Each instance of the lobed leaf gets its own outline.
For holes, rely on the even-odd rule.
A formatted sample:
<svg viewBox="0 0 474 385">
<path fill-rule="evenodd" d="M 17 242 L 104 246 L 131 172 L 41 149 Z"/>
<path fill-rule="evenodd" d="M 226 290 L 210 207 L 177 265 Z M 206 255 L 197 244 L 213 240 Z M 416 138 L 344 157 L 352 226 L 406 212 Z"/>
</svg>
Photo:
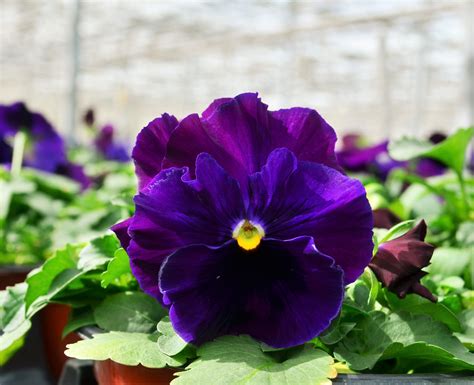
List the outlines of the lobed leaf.
<svg viewBox="0 0 474 385">
<path fill-rule="evenodd" d="M 157 342 L 158 334 L 153 335 L 140 333 L 114 332 L 95 334 L 92 339 L 83 340 L 76 343 L 67 345 L 66 356 L 74 358 L 95 360 L 100 361 L 109 359 L 121 364 L 131 366 L 142 365 L 149 368 L 162 368 L 166 366 L 177 367 L 183 365 L 187 359 L 180 356 L 171 357 L 164 354 L 159 348 Z"/>
<path fill-rule="evenodd" d="M 373 312 L 370 317 L 367 317 L 360 323 L 336 346 L 335 351 L 336 356 L 339 360 L 347 362 L 353 370 L 372 369 L 378 361 L 390 359 L 407 359 L 411 368 L 404 367 L 404 370 L 413 369 L 423 364 L 431 367 L 433 371 L 437 371 L 435 363 L 448 367 L 452 370 L 474 370 L 474 354 L 470 353 L 445 325 L 425 315 L 416 315 L 408 313 L 394 313 L 387 315 L 381 312 Z"/>
<path fill-rule="evenodd" d="M 109 331 L 118 331 L 142 333 L 146 333 L 155 330 L 157 324 L 167 313 L 165 309 L 153 298 L 141 292 L 125 292 L 109 296 L 99 305 L 94 309 L 94 317 L 99 327 Z"/>
<path fill-rule="evenodd" d="M 333 358 L 321 350 L 306 346 L 286 351 L 287 355 L 284 359 L 277 359 L 275 355 L 283 352 L 265 353 L 260 349 L 260 344 L 247 336 L 224 336 L 199 348 L 197 353 L 200 358 L 189 365 L 185 371 L 177 373 L 177 378 L 172 381 L 172 385 L 191 385 L 202 384 L 225 385 L 324 385 L 331 384 L 330 379 L 336 377 L 337 373 L 333 367 Z"/>
<path fill-rule="evenodd" d="M 129 258 L 126 252 L 123 248 L 121 248 L 115 251 L 113 259 L 108 263 L 107 268 L 101 275 L 101 286 L 106 289 L 111 283 L 118 282 L 120 285 L 124 280 L 127 284 L 128 281 L 134 279 L 131 271 Z"/>
<path fill-rule="evenodd" d="M 158 339 L 158 345 L 161 351 L 166 354 L 170 356 L 176 355 L 184 350 L 188 346 L 187 342 L 182 339 L 175 331 L 172 325 L 168 316 L 166 316 L 157 324 L 157 329 L 161 334 Z"/>
</svg>

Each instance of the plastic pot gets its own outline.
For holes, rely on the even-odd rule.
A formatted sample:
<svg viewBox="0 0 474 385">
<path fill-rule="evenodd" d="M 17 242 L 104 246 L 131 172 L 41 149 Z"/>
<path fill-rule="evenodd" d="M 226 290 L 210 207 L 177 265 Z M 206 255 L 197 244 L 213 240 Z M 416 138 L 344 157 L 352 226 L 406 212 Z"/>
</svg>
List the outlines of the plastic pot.
<svg viewBox="0 0 474 385">
<path fill-rule="evenodd" d="M 0 267 L 0 290 L 4 290 L 6 287 L 15 285 L 16 284 L 22 282 L 26 279 L 27 275 L 35 266 L 29 265 L 24 266 L 18 265 L 4 265 Z"/>
<path fill-rule="evenodd" d="M 147 368 L 141 365 L 135 366 L 130 366 L 119 364 L 110 360 L 103 361 L 94 361 L 94 372 L 98 385 L 169 385 L 171 381 L 175 378 L 174 373 L 178 370 L 174 369 L 166 368 L 155 369 Z M 89 338 L 94 334 L 103 332 L 100 328 L 86 327 L 79 330 L 80 337 L 84 339 Z"/>
<path fill-rule="evenodd" d="M 62 336 L 63 330 L 67 323 L 71 309 L 69 306 L 60 304 L 50 304 L 42 310 L 40 314 L 41 318 L 41 326 L 45 353 L 48 367 L 53 378 L 57 380 L 60 376 L 64 365 L 68 358 L 63 354 L 66 349 L 66 345 L 79 341 L 80 337 L 76 334 L 72 333 L 65 337 Z"/>
<path fill-rule="evenodd" d="M 94 372 L 99 385 L 169 385 L 173 379 L 175 370 L 167 368 L 157 369 L 152 369 L 144 367 L 140 365 L 136 366 L 128 366 L 119 364 L 110 360 L 104 361 L 94 361 Z"/>
</svg>

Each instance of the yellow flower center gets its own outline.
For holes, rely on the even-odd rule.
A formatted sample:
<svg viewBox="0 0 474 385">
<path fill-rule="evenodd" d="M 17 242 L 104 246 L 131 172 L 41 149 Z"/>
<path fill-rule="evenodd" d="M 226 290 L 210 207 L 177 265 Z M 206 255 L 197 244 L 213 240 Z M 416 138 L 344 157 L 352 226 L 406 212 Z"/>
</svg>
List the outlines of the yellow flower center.
<svg viewBox="0 0 474 385">
<path fill-rule="evenodd" d="M 250 221 L 246 219 L 240 222 L 235 228 L 233 232 L 233 238 L 237 240 L 238 245 L 245 250 L 249 251 L 257 248 L 261 240 L 265 235 L 263 228 L 259 224 L 255 224 Z"/>
</svg>

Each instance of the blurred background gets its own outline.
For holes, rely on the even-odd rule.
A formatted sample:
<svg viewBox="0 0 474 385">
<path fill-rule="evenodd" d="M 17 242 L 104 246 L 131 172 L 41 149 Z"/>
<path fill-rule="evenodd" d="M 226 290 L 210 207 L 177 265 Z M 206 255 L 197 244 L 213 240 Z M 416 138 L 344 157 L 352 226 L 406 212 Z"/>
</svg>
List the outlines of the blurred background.
<svg viewBox="0 0 474 385">
<path fill-rule="evenodd" d="M 24 99 L 32 109 L 43 112 L 59 130 L 73 140 L 81 140 L 81 116 L 86 108 L 93 106 L 100 121 L 115 123 L 121 137 L 130 141 L 147 122 L 166 111 L 181 118 L 192 112 L 201 112 L 213 99 L 246 91 L 258 91 L 271 109 L 300 105 L 316 108 L 334 127 L 339 134 L 358 130 L 374 139 L 411 133 L 423 136 L 435 130 L 453 131 L 456 127 L 474 124 L 474 1 L 416 0 L 364 0 L 274 1 L 252 0 L 217 1 L 85 0 L 0 0 L 0 104 Z"/>
</svg>

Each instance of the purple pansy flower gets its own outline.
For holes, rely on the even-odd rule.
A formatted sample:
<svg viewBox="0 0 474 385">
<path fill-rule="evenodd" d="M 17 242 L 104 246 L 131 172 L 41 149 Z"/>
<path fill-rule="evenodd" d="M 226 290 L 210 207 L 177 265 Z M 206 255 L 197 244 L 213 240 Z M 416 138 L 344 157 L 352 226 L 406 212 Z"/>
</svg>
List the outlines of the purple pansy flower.
<svg viewBox="0 0 474 385">
<path fill-rule="evenodd" d="M 13 150 L 11 144 L 15 135 L 20 131 L 24 131 L 28 137 L 23 162 L 24 166 L 35 168 L 47 172 L 61 174 L 76 180 L 85 188 L 90 184 L 81 167 L 71 163 L 67 160 L 65 144 L 63 140 L 53 127 L 41 114 L 29 111 L 25 104 L 20 101 L 11 105 L 0 105 L 0 162 L 10 164 Z"/>
<path fill-rule="evenodd" d="M 225 334 L 248 334 L 275 347 L 293 346 L 307 341 L 322 332 L 340 311 L 345 285 L 357 279 L 372 258 L 372 216 L 363 185 L 339 172 L 334 154 L 335 132 L 314 110 L 299 108 L 270 112 L 255 94 L 244 94 L 233 98 L 216 100 L 200 117 L 192 114 L 180 122 L 166 114 L 150 123 L 139 135 L 133 154 L 140 182 L 140 193 L 135 197 L 136 211 L 132 218 L 113 227 L 130 257 L 132 269 L 142 288 L 170 308 L 170 318 L 177 333 L 188 342 L 199 344 Z"/>
<path fill-rule="evenodd" d="M 125 147 L 120 144 L 115 143 L 114 138 L 114 127 L 108 123 L 107 125 L 103 126 L 95 140 L 94 143 L 98 151 L 103 155 L 105 159 L 118 161 L 121 162 L 127 162 L 131 159 Z"/>
</svg>

